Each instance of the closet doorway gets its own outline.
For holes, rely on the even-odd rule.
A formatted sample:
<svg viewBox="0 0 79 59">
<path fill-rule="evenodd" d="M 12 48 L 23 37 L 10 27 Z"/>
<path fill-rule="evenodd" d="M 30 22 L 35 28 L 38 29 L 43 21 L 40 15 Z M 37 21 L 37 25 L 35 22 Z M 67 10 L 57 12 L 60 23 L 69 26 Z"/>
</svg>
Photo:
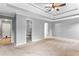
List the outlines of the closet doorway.
<svg viewBox="0 0 79 59">
<path fill-rule="evenodd" d="M 30 20 L 26 20 L 26 26 L 27 24 L 26 29 L 26 40 L 27 42 L 31 42 L 32 40 L 32 21 Z"/>
</svg>

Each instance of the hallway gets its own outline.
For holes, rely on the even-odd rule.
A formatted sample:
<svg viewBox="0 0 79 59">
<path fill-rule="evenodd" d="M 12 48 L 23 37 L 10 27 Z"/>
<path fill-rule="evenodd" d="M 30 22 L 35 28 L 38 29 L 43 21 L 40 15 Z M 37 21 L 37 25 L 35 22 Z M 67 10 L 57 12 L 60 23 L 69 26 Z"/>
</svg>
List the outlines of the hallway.
<svg viewBox="0 0 79 59">
<path fill-rule="evenodd" d="M 8 55 L 6 56 L 57 56 L 55 55 L 60 56 L 70 56 L 74 55 L 72 56 L 77 55 L 75 56 L 79 55 L 79 49 L 78 44 L 79 43 L 75 44 L 69 42 L 65 42 L 60 40 L 48 39 L 44 40 L 46 39 L 42 40 L 39 40 L 41 41 L 31 43 L 27 43 L 27 45 L 20 46 L 16 47 L 10 46 L 12 45 L 6 46 L 0 46 L 0 55 L 4 56 Z"/>
</svg>

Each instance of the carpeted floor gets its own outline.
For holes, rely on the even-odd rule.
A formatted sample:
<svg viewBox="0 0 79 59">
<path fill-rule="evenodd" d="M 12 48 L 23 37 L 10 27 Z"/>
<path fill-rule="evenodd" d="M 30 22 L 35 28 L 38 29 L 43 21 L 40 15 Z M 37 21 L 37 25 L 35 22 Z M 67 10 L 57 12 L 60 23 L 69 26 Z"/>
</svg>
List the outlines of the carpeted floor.
<svg viewBox="0 0 79 59">
<path fill-rule="evenodd" d="M 48 39 L 44 39 L 37 42 L 29 43 L 28 43 L 25 45 L 17 47 L 14 47 L 10 45 L 6 46 L 0 46 L 0 55 L 3 56 L 73 56 L 77 55 L 75 56 L 79 55 L 79 44 L 77 43 L 78 44 L 74 43 L 66 42 L 60 40 Z"/>
</svg>

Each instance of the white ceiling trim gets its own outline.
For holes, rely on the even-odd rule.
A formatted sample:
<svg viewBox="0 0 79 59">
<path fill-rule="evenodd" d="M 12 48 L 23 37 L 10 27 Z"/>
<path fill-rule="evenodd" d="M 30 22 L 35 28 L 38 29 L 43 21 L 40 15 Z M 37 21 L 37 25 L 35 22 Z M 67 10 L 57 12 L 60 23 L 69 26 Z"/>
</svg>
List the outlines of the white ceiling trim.
<svg viewBox="0 0 79 59">
<path fill-rule="evenodd" d="M 63 12 L 57 13 L 57 15 L 53 15 L 53 16 L 57 16 L 65 13 L 73 11 L 78 10 L 78 8 L 74 8 Z M 28 3 L 31 5 L 34 7 L 35 7 L 41 10 L 41 11 L 45 12 L 45 10 L 42 8 L 34 4 Z M 53 14 L 51 13 L 46 12 L 47 13 L 51 15 Z"/>
<path fill-rule="evenodd" d="M 49 17 L 43 16 L 44 15 L 36 14 L 37 13 L 31 12 L 30 10 L 26 10 L 22 8 L 14 5 L 12 4 L 7 4 L 7 6 L 15 9 L 20 10 L 30 14 L 33 16 L 33 15 L 40 16 L 40 17 L 47 18 L 47 19 L 51 19 L 52 20 L 52 18 Z M 32 14 L 34 14 L 32 15 Z M 31 17 L 31 16 L 30 16 Z"/>
<path fill-rule="evenodd" d="M 62 21 L 66 21 L 72 19 L 70 20 L 77 18 L 79 18 L 79 14 L 75 15 L 74 15 L 70 17 L 66 17 L 61 19 L 53 20 L 50 22 L 57 22 Z"/>
<path fill-rule="evenodd" d="M 55 22 L 65 20 L 71 19 L 77 17 L 79 17 L 79 13 L 72 15 L 68 16 L 70 15 L 64 17 L 53 19 L 49 17 L 43 16 L 42 15 L 31 12 L 29 10 L 26 10 L 22 8 L 9 4 L 9 6 L 16 8 L 19 10 L 26 11 L 27 12 L 28 11 L 29 13 L 33 13 L 32 16 L 33 14 L 37 16 L 37 15 L 43 18 L 39 18 L 40 19 L 52 22 Z M 36 18 L 36 19 L 38 18 L 34 17 L 29 16 L 27 17 Z"/>
</svg>

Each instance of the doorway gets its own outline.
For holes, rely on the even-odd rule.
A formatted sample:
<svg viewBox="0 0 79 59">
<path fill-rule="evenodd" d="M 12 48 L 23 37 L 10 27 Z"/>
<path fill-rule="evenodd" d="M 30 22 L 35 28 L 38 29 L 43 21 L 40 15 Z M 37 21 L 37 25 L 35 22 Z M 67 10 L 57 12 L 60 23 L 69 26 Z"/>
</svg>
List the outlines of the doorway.
<svg viewBox="0 0 79 59">
<path fill-rule="evenodd" d="M 26 20 L 26 26 L 27 24 L 26 29 L 27 27 L 26 32 L 26 40 L 27 42 L 31 42 L 32 40 L 32 21 L 30 20 Z"/>
<path fill-rule="evenodd" d="M 6 36 L 11 38 L 11 20 L 6 19 L 8 20 L 7 21 L 3 20 L 5 21 L 2 21 L 2 37 L 6 37 Z"/>
<path fill-rule="evenodd" d="M 0 37 L 0 45 L 8 45 L 12 43 L 12 36 L 11 38 L 12 30 L 11 32 L 12 28 L 12 20 L 11 19 L 1 18 L 0 21 L 1 22 L 0 27 L 0 31 L 1 29 L 0 34 L 1 32 Z"/>
</svg>

